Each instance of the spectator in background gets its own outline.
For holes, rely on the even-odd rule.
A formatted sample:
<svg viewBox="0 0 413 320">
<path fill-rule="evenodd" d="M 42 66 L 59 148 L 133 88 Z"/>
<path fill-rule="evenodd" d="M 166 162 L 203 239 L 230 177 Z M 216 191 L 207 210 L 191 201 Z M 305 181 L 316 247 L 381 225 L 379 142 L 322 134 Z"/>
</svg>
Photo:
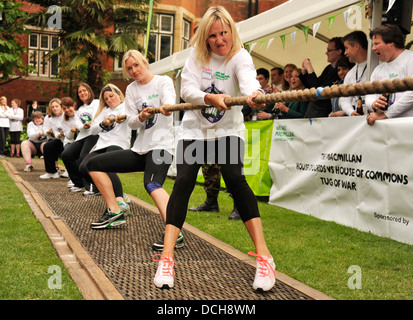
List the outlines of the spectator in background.
<svg viewBox="0 0 413 320">
<path fill-rule="evenodd" d="M 330 40 L 328 44 L 326 53 L 329 64 L 323 71 L 321 75 L 318 78 L 312 66 L 310 59 L 306 58 L 302 60 L 302 71 L 301 80 L 306 88 L 314 88 L 330 86 L 340 81 L 337 71 L 337 63 L 344 55 L 345 50 L 341 37 L 335 37 Z M 328 117 L 332 110 L 331 101 L 330 99 L 312 101 L 309 103 L 305 117 L 307 118 Z"/>
<path fill-rule="evenodd" d="M 345 85 L 349 84 L 362 83 L 367 80 L 367 57 L 368 43 L 366 34 L 362 31 L 355 31 L 350 33 L 343 38 L 343 42 L 345 47 L 345 54 L 348 58 L 350 62 L 355 63 L 355 66 L 349 71 L 344 80 Z M 355 96 L 353 97 L 343 97 L 339 99 L 339 103 L 343 111 L 350 116 L 359 116 L 364 114 L 365 96 Z"/>
<path fill-rule="evenodd" d="M 284 80 L 282 88 L 282 90 L 289 90 L 290 88 L 290 82 L 293 70 L 297 68 L 298 67 L 294 64 L 290 63 L 284 66 L 284 71 L 283 76 Z"/>
<path fill-rule="evenodd" d="M 10 157 L 20 157 L 20 152 L 21 146 L 20 135 L 23 129 L 22 121 L 24 117 L 24 112 L 22 108 L 20 108 L 21 100 L 17 99 L 13 99 L 11 102 L 11 108 L 8 109 L 7 115 L 9 119 L 10 123 L 10 127 L 9 131 L 10 137 Z"/>
<path fill-rule="evenodd" d="M 7 99 L 5 96 L 1 96 L 3 97 L 0 97 L 0 158 L 4 158 L 6 157 L 4 153 L 8 134 L 9 132 L 10 123 L 7 114 L 9 108 L 7 105 Z"/>
<path fill-rule="evenodd" d="M 24 119 L 26 123 L 30 123 L 28 122 L 32 121 L 32 116 L 31 118 L 32 113 L 36 111 L 40 111 L 38 104 L 38 101 L 33 101 L 31 105 L 28 106 L 27 113 L 27 117 Z"/>
<path fill-rule="evenodd" d="M 342 84 L 345 78 L 349 71 L 353 68 L 355 64 L 349 61 L 348 57 L 343 57 L 338 61 L 337 66 L 337 71 L 340 78 L 341 80 L 336 84 L 338 85 Z M 332 111 L 329 116 L 330 117 L 336 117 L 345 116 L 347 115 L 345 111 L 343 111 L 341 106 L 339 102 L 340 98 L 336 97 L 331 99 L 332 107 Z"/>
<path fill-rule="evenodd" d="M 279 118 L 284 119 L 300 118 L 304 118 L 307 108 L 309 101 L 294 101 L 285 103 L 279 102 L 275 104 L 277 109 L 281 111 Z M 305 88 L 301 81 L 300 77 L 301 73 L 301 69 L 297 68 L 293 70 L 290 81 L 290 90 L 301 90 L 305 89 Z"/>
<path fill-rule="evenodd" d="M 30 172 L 33 170 L 32 159 L 33 155 L 38 155 L 39 157 L 43 155 L 43 147 L 46 142 L 47 137 L 43 130 L 43 126 L 44 118 L 43 114 L 39 111 L 32 112 L 32 120 L 27 126 L 27 130 L 28 140 L 23 141 L 21 145 L 22 154 L 25 161 L 26 165 L 24 169 L 25 172 Z"/>
<path fill-rule="evenodd" d="M 284 75 L 284 71 L 282 68 L 278 67 L 273 67 L 275 68 L 272 68 L 270 73 L 271 81 L 272 92 L 279 92 L 283 90 L 283 84 L 284 80 L 283 75 Z"/>
<path fill-rule="evenodd" d="M 402 79 L 406 77 L 413 77 L 413 52 L 405 49 L 404 44 L 405 40 L 403 34 L 397 25 L 384 25 L 374 29 L 369 33 L 372 40 L 372 49 L 378 57 L 381 63 L 375 68 L 371 76 L 371 81 L 380 80 L 378 81 L 392 80 L 396 78 Z M 375 111 L 367 115 L 367 124 L 374 125 L 375 121 L 390 118 L 405 117 L 409 117 L 413 116 L 413 91 L 391 93 L 387 98 L 383 95 L 379 94 L 366 95 L 366 106 L 371 108 Z"/>
<path fill-rule="evenodd" d="M 270 74 L 268 70 L 264 68 L 260 68 L 258 69 L 257 70 L 257 74 L 256 78 L 259 82 L 262 90 L 263 90 L 265 94 L 268 93 L 270 93 L 272 88 L 271 87 L 269 84 L 269 80 Z"/>
</svg>

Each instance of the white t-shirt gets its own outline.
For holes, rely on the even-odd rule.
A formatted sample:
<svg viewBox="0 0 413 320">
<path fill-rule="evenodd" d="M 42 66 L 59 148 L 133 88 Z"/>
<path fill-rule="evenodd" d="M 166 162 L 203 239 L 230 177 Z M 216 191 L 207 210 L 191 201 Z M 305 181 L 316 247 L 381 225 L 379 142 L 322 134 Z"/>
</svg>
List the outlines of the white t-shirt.
<svg viewBox="0 0 413 320">
<path fill-rule="evenodd" d="M 381 81 L 397 79 L 402 79 L 408 77 L 413 77 L 413 52 L 405 49 L 397 58 L 390 62 L 382 63 L 375 68 L 371 76 L 371 81 L 377 80 Z M 403 92 L 397 92 L 390 95 L 388 110 L 384 112 L 388 118 L 403 117 L 409 117 L 413 116 L 413 91 L 407 91 Z M 366 95 L 366 106 L 371 107 L 372 103 L 382 94 L 374 94 L 370 95 Z"/>
<path fill-rule="evenodd" d="M 156 75 L 149 83 L 142 85 L 135 81 L 128 85 L 125 96 L 126 112 L 128 119 L 128 124 L 132 129 L 137 130 L 137 138 L 131 150 L 139 154 L 144 154 L 155 149 L 164 149 L 173 155 L 174 145 L 174 140 L 173 117 L 160 114 L 155 114 L 153 118 L 147 119 L 142 123 L 139 119 L 138 115 L 140 111 L 147 107 L 159 107 L 166 104 L 176 104 L 176 95 L 172 79 L 167 76 L 162 76 Z"/>
<path fill-rule="evenodd" d="M 343 84 L 346 85 L 351 84 L 362 83 L 366 81 L 367 77 L 367 61 L 366 61 L 359 64 L 357 64 L 349 71 L 345 77 Z M 357 96 L 352 96 L 350 97 L 343 97 L 339 98 L 339 104 L 342 110 L 345 111 L 349 117 L 353 111 L 355 111 L 354 107 L 357 106 L 357 100 L 360 98 Z M 362 97 L 363 101 L 366 97 Z"/>
<path fill-rule="evenodd" d="M 64 136 L 59 137 L 62 129 L 62 123 L 64 115 L 63 112 L 59 117 L 55 116 L 50 117 L 48 114 L 45 118 L 44 121 L 43 129 L 45 133 L 51 129 L 53 130 L 53 133 L 54 137 L 60 139 L 63 143 L 64 139 Z M 48 139 L 52 138 L 52 134 L 47 134 Z"/>
<path fill-rule="evenodd" d="M 10 126 L 10 124 L 7 113 L 10 108 L 7 105 L 4 110 L 3 107 L 0 107 L 0 127 L 4 127 L 9 128 Z"/>
<path fill-rule="evenodd" d="M 206 94 L 226 94 L 233 97 L 240 96 L 249 96 L 255 91 L 260 89 L 260 85 L 256 78 L 256 70 L 250 55 L 245 49 L 241 49 L 227 64 L 225 58 L 212 53 L 211 59 L 208 65 L 203 67 L 196 63 L 195 56 L 195 51 L 193 48 L 186 62 L 182 72 L 181 97 L 185 102 L 197 105 L 205 105 L 204 98 Z M 230 110 L 224 111 L 220 111 L 214 107 L 210 107 L 202 110 L 197 110 L 185 111 L 182 122 L 180 139 L 211 140 L 226 136 L 237 136 L 243 139 L 245 128 L 242 111 L 242 106 L 232 106 Z"/>
<path fill-rule="evenodd" d="M 126 113 L 125 109 L 126 109 L 125 103 L 122 103 L 114 109 L 108 108 L 110 107 L 105 107 L 102 111 L 93 121 L 91 128 L 91 135 L 99 135 L 99 138 L 94 149 L 91 151 L 94 151 L 112 146 L 118 146 L 125 150 L 130 148 L 131 130 L 127 123 L 128 119 L 121 123 L 114 122 L 108 129 L 104 129 L 99 125 L 108 117 L 115 117 L 118 115 L 125 115 Z"/>
<path fill-rule="evenodd" d="M 83 128 L 83 124 L 92 121 L 95 115 L 99 105 L 99 101 L 98 99 L 94 99 L 89 105 L 84 104 L 75 111 L 76 115 L 81 121 L 81 125 L 79 126 L 78 127 L 79 133 L 76 139 L 76 141 L 82 140 L 90 135 L 91 135 L 90 127 L 89 129 L 85 129 Z"/>
<path fill-rule="evenodd" d="M 36 125 L 32 120 L 27 126 L 27 134 L 30 141 L 37 142 L 46 142 L 46 136 L 42 135 L 43 136 L 39 136 L 39 132 L 43 132 L 44 135 L 43 128 L 43 123 L 39 125 Z"/>
<path fill-rule="evenodd" d="M 6 113 L 9 119 L 10 127 L 9 131 L 12 132 L 19 132 L 23 131 L 22 121 L 24 117 L 24 112 L 22 108 L 9 108 Z"/>
<path fill-rule="evenodd" d="M 71 117 L 67 120 L 66 121 L 64 117 L 61 124 L 62 125 L 62 129 L 64 133 L 64 138 L 63 143 L 65 147 L 66 145 L 74 142 L 74 138 L 75 134 L 71 130 L 71 128 L 76 127 L 82 126 L 82 122 L 78 119 L 76 115 L 72 117 Z"/>
</svg>

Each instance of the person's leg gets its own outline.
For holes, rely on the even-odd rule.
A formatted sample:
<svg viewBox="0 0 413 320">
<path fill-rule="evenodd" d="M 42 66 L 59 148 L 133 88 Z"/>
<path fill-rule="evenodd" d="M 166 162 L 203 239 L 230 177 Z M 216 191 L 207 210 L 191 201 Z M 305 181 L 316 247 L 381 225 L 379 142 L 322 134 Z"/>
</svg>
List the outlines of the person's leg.
<svg viewBox="0 0 413 320">
<path fill-rule="evenodd" d="M 122 215 L 119 219 L 123 219 L 124 224 L 124 214 L 118 204 L 111 178 L 108 173 L 119 172 L 126 172 L 143 171 L 145 159 L 137 154 L 130 150 L 118 150 L 120 151 L 107 152 L 91 158 L 86 164 L 89 174 L 97 188 L 98 188 L 104 199 L 108 209 L 108 214 L 105 213 L 101 219 L 95 223 L 92 223 L 92 228 L 99 228 L 108 227 L 112 226 L 105 220 L 118 219 L 115 215 Z"/>
<path fill-rule="evenodd" d="M 61 140 L 59 139 L 53 139 L 46 142 L 46 143 L 43 147 L 43 153 L 44 157 L 45 169 L 46 173 L 50 173 L 52 174 L 57 173 L 56 168 L 56 161 L 58 160 L 58 156 L 63 150 L 63 144 Z"/>
<path fill-rule="evenodd" d="M 243 166 L 242 162 L 244 153 L 243 150 L 243 141 L 234 137 L 226 137 L 226 142 L 225 151 L 227 156 L 223 165 L 222 163 L 221 171 L 228 190 L 233 195 L 235 204 L 254 244 L 256 253 L 248 253 L 257 257 L 257 268 L 255 280 L 253 285 L 254 289 L 260 289 L 266 291 L 272 288 L 275 282 L 275 266 L 270 252 L 265 241 L 256 198 L 248 184 L 243 173 Z M 233 161 L 232 157 L 238 153 L 239 157 L 238 161 Z M 236 145 L 240 146 L 238 150 L 233 150 Z M 224 152 L 221 148 L 220 152 Z"/>
<path fill-rule="evenodd" d="M 173 259 L 175 246 L 180 232 L 186 216 L 188 206 L 189 198 L 195 186 L 197 174 L 201 165 L 202 160 L 197 162 L 193 157 L 197 148 L 203 148 L 203 141 L 179 141 L 177 151 L 177 159 L 176 163 L 177 167 L 177 175 L 173 189 L 167 206 L 165 234 L 164 239 L 164 247 L 160 256 L 158 267 L 154 280 L 154 284 L 160 288 L 172 288 L 174 284 Z"/>
<path fill-rule="evenodd" d="M 32 155 L 34 155 L 37 153 L 36 149 L 34 145 L 31 141 L 27 140 L 26 140 L 22 142 L 22 154 L 26 164 L 26 166 L 24 170 L 25 171 L 27 172 L 32 171 L 33 168 L 32 163 Z"/>
<path fill-rule="evenodd" d="M 81 188 L 83 187 L 83 182 L 80 175 L 78 168 L 77 159 L 78 159 L 84 143 L 84 139 L 82 140 L 73 142 L 65 147 L 61 155 L 61 158 L 69 175 L 70 179 L 76 187 Z"/>
</svg>

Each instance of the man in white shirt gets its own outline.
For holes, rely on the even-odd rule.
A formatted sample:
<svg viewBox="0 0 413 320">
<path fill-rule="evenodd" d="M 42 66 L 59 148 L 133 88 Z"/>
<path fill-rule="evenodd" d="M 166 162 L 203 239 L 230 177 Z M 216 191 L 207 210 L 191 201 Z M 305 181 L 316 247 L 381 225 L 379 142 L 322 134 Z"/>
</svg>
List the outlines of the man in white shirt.
<svg viewBox="0 0 413 320">
<path fill-rule="evenodd" d="M 278 67 L 273 67 L 275 68 L 272 68 L 270 73 L 271 77 L 271 85 L 273 89 L 274 92 L 282 91 L 283 77 L 284 72 L 282 68 Z M 274 89 L 276 88 L 277 90 Z"/>
<path fill-rule="evenodd" d="M 366 82 L 367 56 L 368 43 L 366 34 L 362 31 L 355 31 L 346 35 L 343 39 L 345 50 L 345 55 L 348 57 L 349 61 L 356 64 L 347 74 L 344 80 L 343 85 Z M 358 116 L 363 114 L 364 98 L 363 96 L 356 96 L 352 97 L 343 97 L 339 99 L 339 104 L 342 110 L 349 116 Z M 358 110 L 357 109 L 358 104 L 362 108 Z M 363 112 L 360 112 L 361 109 Z"/>
<path fill-rule="evenodd" d="M 369 33 L 372 40 L 372 49 L 377 55 L 381 63 L 374 70 L 371 76 L 371 81 L 383 81 L 387 80 L 400 79 L 413 76 L 413 52 L 404 48 L 404 37 L 398 26 L 394 25 L 386 25 L 375 28 Z M 413 116 L 413 91 L 392 93 L 388 98 L 380 94 L 366 95 L 366 106 L 376 111 L 371 113 L 367 116 L 367 123 L 372 126 L 376 120 L 380 120 L 388 118 L 405 117 L 409 117 Z"/>
</svg>

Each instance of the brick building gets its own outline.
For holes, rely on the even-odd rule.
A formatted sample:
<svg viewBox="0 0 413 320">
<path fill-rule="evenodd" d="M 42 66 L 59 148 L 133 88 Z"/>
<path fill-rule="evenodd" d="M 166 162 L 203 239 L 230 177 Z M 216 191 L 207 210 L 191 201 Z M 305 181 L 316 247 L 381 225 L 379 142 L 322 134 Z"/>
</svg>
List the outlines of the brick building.
<svg viewBox="0 0 413 320">
<path fill-rule="evenodd" d="M 149 43 L 149 49 L 154 55 L 150 62 L 156 61 L 187 48 L 194 28 L 208 7 L 215 5 L 222 5 L 230 12 L 236 22 L 241 21 L 288 1 L 289 0 L 159 0 L 155 3 L 154 10 L 155 14 L 153 18 L 159 28 L 152 31 Z M 23 35 L 20 40 L 27 49 L 28 54 L 23 57 L 23 61 L 35 67 L 36 73 L 23 75 L 21 78 L 0 86 L 0 96 L 6 96 L 10 105 L 11 98 L 19 98 L 22 102 L 21 107 L 25 110 L 25 114 L 28 114 L 33 101 L 37 101 L 44 112 L 52 95 L 62 96 L 57 92 L 59 85 L 56 75 L 58 71 L 58 61 L 47 58 L 45 54 L 59 45 L 59 39 L 56 30 L 50 29 L 38 29 L 30 27 L 31 35 Z M 108 56 L 104 62 L 105 69 L 111 73 L 110 82 L 115 84 L 124 92 L 128 83 L 122 77 L 121 62 Z M 24 0 L 22 9 L 28 12 L 35 12 L 39 8 Z M 138 40 L 144 42 L 143 38 Z"/>
</svg>

